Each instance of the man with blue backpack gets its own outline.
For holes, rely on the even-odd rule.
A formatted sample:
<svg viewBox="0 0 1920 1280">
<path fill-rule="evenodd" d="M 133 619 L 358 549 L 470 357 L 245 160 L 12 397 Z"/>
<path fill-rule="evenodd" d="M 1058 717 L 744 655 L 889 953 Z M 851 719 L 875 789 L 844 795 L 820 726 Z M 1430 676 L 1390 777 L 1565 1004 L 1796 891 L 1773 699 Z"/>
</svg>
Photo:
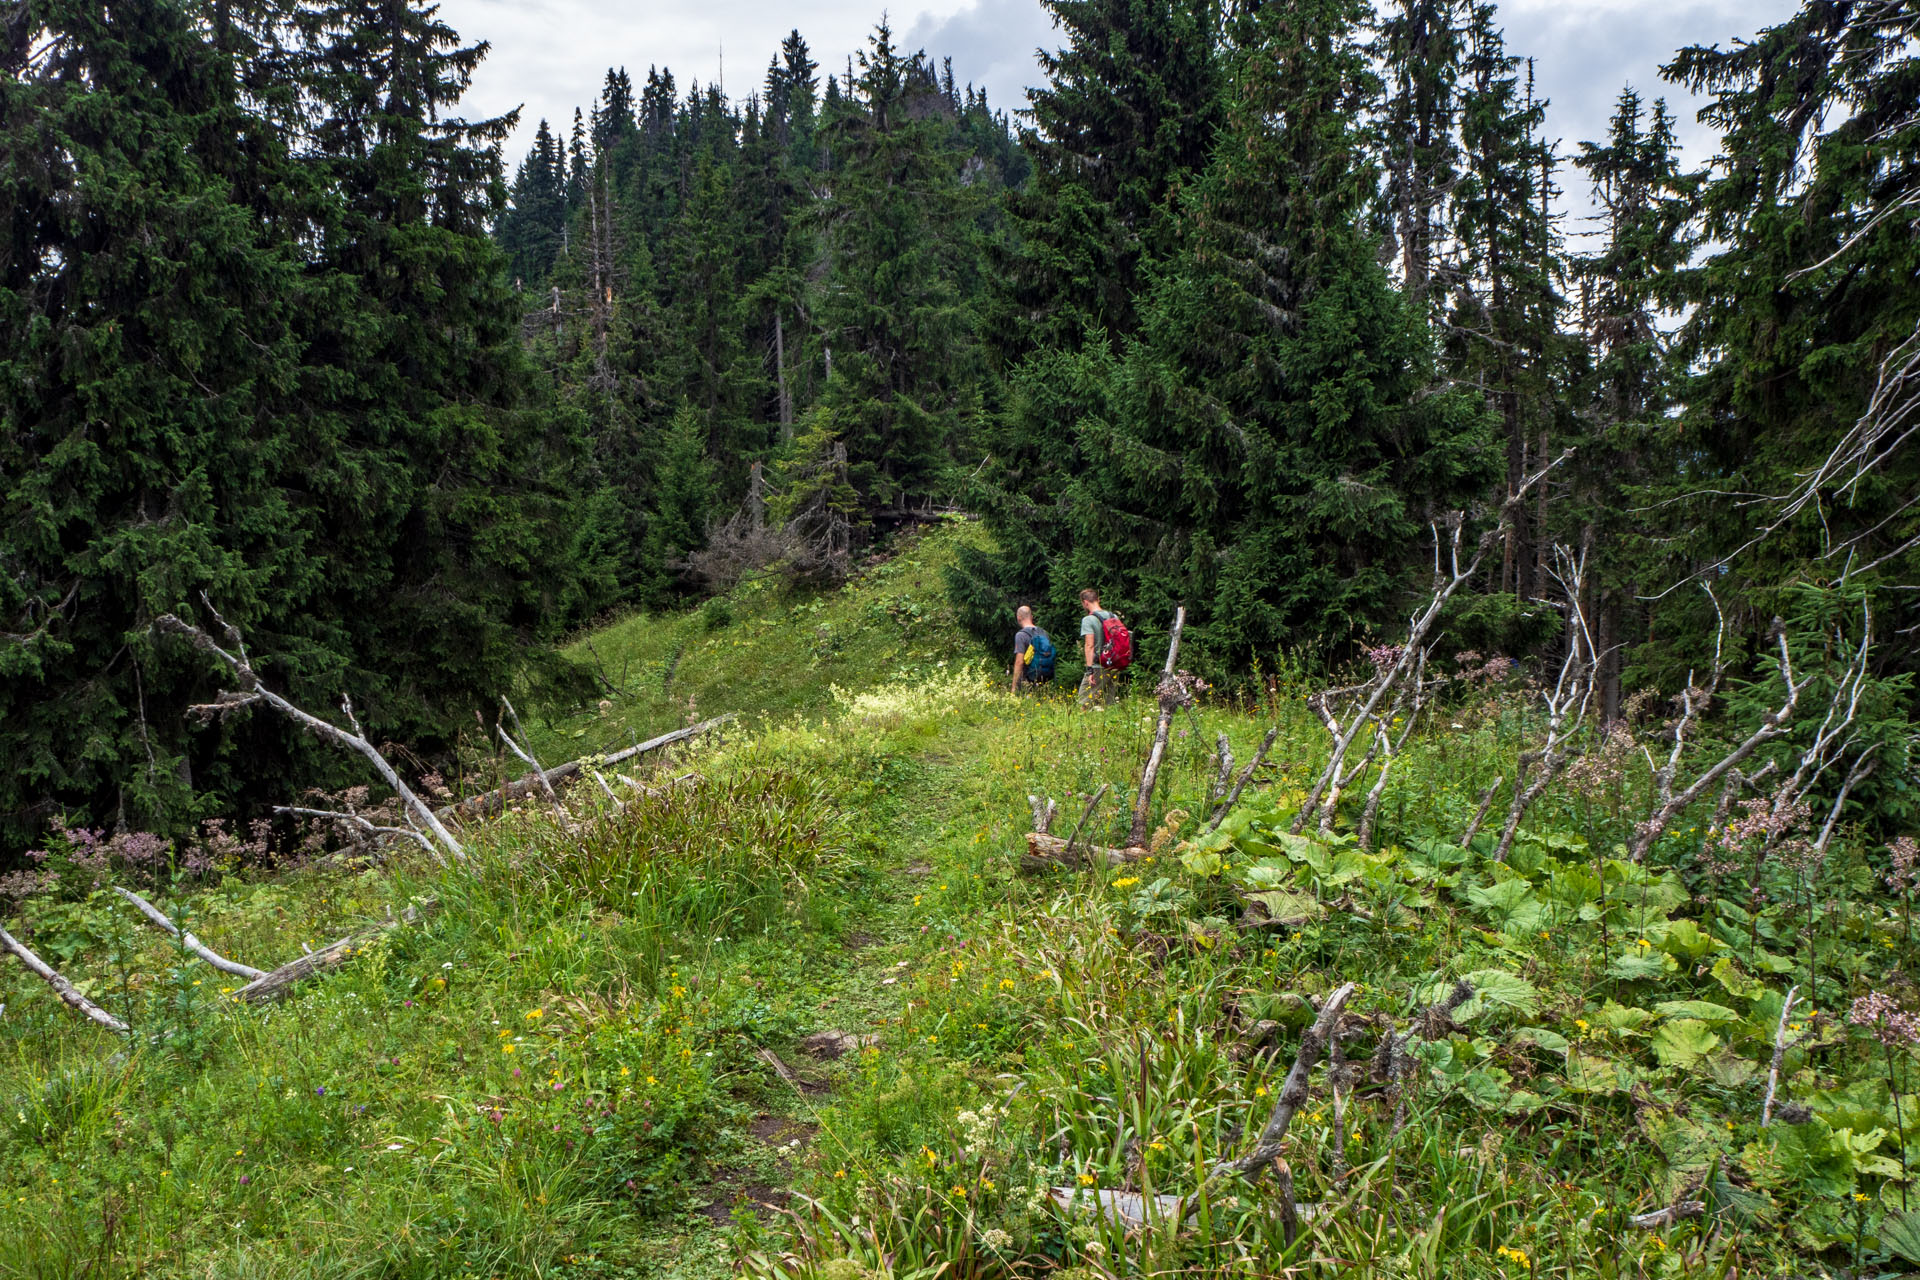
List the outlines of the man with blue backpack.
<svg viewBox="0 0 1920 1280">
<path fill-rule="evenodd" d="M 1016 610 L 1018 629 L 1014 638 L 1014 659 L 1012 679 L 1012 692 L 1017 693 L 1026 688 L 1052 681 L 1056 658 L 1055 647 L 1047 632 L 1036 624 L 1030 607 L 1023 605 Z"/>
</svg>

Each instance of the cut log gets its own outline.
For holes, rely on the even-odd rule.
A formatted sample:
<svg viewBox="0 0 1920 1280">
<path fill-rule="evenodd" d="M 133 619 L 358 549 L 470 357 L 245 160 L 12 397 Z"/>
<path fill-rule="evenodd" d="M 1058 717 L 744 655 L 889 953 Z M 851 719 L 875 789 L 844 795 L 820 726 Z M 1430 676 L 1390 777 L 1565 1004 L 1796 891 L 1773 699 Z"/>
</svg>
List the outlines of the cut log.
<svg viewBox="0 0 1920 1280">
<path fill-rule="evenodd" d="M 4 927 L 0 927 L 0 948 L 16 956 L 29 969 L 52 987 L 61 1000 L 97 1024 L 107 1029 L 124 1034 L 129 1032 L 129 1026 L 92 1002 L 62 975 L 47 965 L 34 953 L 10 934 Z"/>
<path fill-rule="evenodd" d="M 1148 850 L 1141 846 L 1118 848 L 1086 844 L 1069 850 L 1069 840 L 1039 832 L 1030 832 L 1027 837 L 1027 854 L 1022 858 L 1021 870 L 1031 872 L 1066 866 L 1097 864 L 1121 866 L 1135 862 L 1147 856 Z"/>
<path fill-rule="evenodd" d="M 233 1000 L 243 1003 L 264 1003 L 284 997 L 296 983 L 342 965 L 352 956 L 364 950 L 366 945 L 381 935 L 402 925 L 415 923 L 438 905 L 435 901 L 429 900 L 417 906 L 409 906 L 401 915 L 381 921 L 317 950 L 308 952 L 264 975 L 233 993 Z"/>
</svg>

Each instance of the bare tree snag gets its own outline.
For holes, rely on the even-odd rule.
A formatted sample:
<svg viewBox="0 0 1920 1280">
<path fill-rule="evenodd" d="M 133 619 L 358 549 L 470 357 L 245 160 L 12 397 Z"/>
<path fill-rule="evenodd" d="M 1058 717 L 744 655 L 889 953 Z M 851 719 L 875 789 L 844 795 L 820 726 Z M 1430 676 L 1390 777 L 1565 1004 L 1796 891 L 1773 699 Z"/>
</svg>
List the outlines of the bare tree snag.
<svg viewBox="0 0 1920 1280">
<path fill-rule="evenodd" d="M 1547 738 L 1537 750 L 1520 752 L 1508 817 L 1494 853 L 1495 862 L 1505 862 L 1525 814 L 1573 757 L 1568 745 L 1584 722 L 1593 694 L 1599 665 L 1592 630 L 1585 615 L 1586 552 L 1576 557 L 1566 548 L 1557 544 L 1553 549 L 1557 567 L 1547 570 L 1563 587 L 1567 620 L 1567 651 L 1553 690 L 1543 694 L 1548 714 Z"/>
<path fill-rule="evenodd" d="M 1637 829 L 1630 851 L 1631 861 L 1642 862 L 1673 819 L 1765 743 L 1781 735 L 1810 676 L 1795 683 L 1783 622 L 1776 618 L 1773 633 L 1779 649 L 1779 669 L 1785 690 L 1781 707 L 1766 714 L 1759 725 L 1742 741 L 1681 791 L 1675 792 L 1675 779 L 1690 729 L 1694 726 L 1724 672 L 1720 642 L 1716 641 L 1715 669 L 1705 690 L 1690 686 L 1681 696 L 1682 714 L 1673 729 L 1673 745 L 1666 763 L 1655 774 L 1656 803 L 1653 813 Z"/>
<path fill-rule="evenodd" d="M 1497 775 L 1483 792 L 1478 806 L 1459 843 L 1461 848 L 1468 848 L 1479 831 L 1491 809 L 1496 793 L 1505 780 L 1503 776 Z"/>
<path fill-rule="evenodd" d="M 1222 731 L 1217 734 L 1216 759 L 1216 775 L 1209 788 L 1208 802 L 1210 810 L 1217 810 L 1224 800 L 1232 779 L 1234 759 L 1229 738 L 1226 732 Z"/>
<path fill-rule="evenodd" d="M 296 983 L 342 965 L 375 938 L 402 925 L 415 923 L 436 906 L 436 902 L 430 900 L 417 906 L 410 906 L 400 915 L 376 923 L 315 951 L 311 951 L 261 976 L 232 994 L 232 1000 L 242 1003 L 263 1003 L 283 998 Z"/>
<path fill-rule="evenodd" d="M 274 812 L 291 816 L 330 820 L 341 824 L 369 837 L 389 836 L 407 839 L 419 844 L 430 856 L 437 856 L 437 849 L 420 830 L 413 827 L 398 827 L 374 823 L 362 815 L 348 811 L 323 810 L 297 806 L 275 806 Z"/>
<path fill-rule="evenodd" d="M 1796 985 L 1790 987 L 1784 999 L 1776 1031 L 1761 1119 L 1762 1128 L 1770 1127 L 1777 1090 L 1779 1076 L 1787 1047 L 1787 1034 L 1790 1016 L 1798 989 Z"/>
<path fill-rule="evenodd" d="M 43 962 L 28 948 L 11 935 L 4 927 L 0 927 L 0 948 L 16 956 L 31 971 L 51 986 L 61 1000 L 100 1026 L 125 1035 L 130 1029 L 125 1023 L 91 1001 L 62 975 Z"/>
<path fill-rule="evenodd" d="M 1240 773 L 1231 789 L 1212 813 L 1208 826 L 1209 830 L 1217 829 L 1238 802 L 1243 791 L 1267 755 L 1278 735 L 1279 729 L 1277 725 L 1270 728 L 1252 759 Z"/>
<path fill-rule="evenodd" d="M 157 629 L 186 637 L 196 648 L 217 658 L 229 668 L 241 687 L 238 692 L 222 691 L 214 702 L 190 709 L 203 717 L 220 716 L 263 702 L 314 734 L 363 756 L 401 800 L 407 811 L 435 837 L 439 847 L 457 861 L 465 861 L 466 851 L 426 803 L 409 787 L 375 746 L 360 731 L 349 700 L 343 697 L 342 706 L 352 732 L 306 712 L 267 688 L 254 670 L 240 634 L 203 596 L 203 601 L 234 649 L 226 650 L 204 630 L 169 613 L 156 618 Z"/>
<path fill-rule="evenodd" d="M 1572 454 L 1571 448 L 1519 483 L 1502 503 L 1496 524 L 1481 535 L 1464 565 L 1461 559 L 1465 512 L 1454 512 L 1449 521 L 1450 558 L 1446 569 L 1442 569 L 1439 525 L 1434 526 L 1434 588 L 1429 601 L 1410 618 L 1408 637 L 1393 664 L 1353 691 L 1360 703 L 1343 727 L 1326 706 L 1329 694 L 1316 695 L 1318 710 L 1334 739 L 1329 759 L 1290 826 L 1296 835 L 1319 813 L 1329 791 L 1345 779 L 1357 778 L 1361 769 L 1345 771 L 1347 757 L 1365 727 L 1378 726 L 1380 708 L 1397 690 L 1416 662 L 1424 659 L 1428 635 L 1457 589 L 1476 575 L 1487 553 L 1508 535 L 1529 491 Z"/>
<path fill-rule="evenodd" d="M 1178 708 L 1191 702 L 1191 694 L 1184 681 L 1177 680 L 1175 673 L 1185 614 L 1184 606 L 1178 606 L 1173 624 L 1168 652 L 1161 679 L 1156 690 L 1160 711 L 1152 746 L 1143 771 L 1136 800 L 1128 846 L 1144 845 L 1148 832 L 1148 819 L 1152 796 L 1165 755 L 1172 717 Z"/>
<path fill-rule="evenodd" d="M 225 973 L 251 981 L 266 977 L 265 972 L 222 956 L 208 948 L 190 932 L 183 932 L 164 914 L 138 893 L 121 886 L 114 886 L 114 891 L 132 904 L 156 927 L 178 940 L 185 949 L 209 965 Z"/>
</svg>

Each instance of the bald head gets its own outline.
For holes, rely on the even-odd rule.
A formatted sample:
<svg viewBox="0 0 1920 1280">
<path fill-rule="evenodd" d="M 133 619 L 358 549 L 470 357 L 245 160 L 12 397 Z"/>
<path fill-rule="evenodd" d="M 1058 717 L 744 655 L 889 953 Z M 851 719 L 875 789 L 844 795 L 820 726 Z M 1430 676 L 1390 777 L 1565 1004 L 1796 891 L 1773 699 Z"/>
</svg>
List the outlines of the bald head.
<svg viewBox="0 0 1920 1280">
<path fill-rule="evenodd" d="M 1034 616 L 1031 607 L 1024 605 L 1017 607 L 1016 616 L 1017 621 L 1023 626 L 1031 624 Z"/>
</svg>

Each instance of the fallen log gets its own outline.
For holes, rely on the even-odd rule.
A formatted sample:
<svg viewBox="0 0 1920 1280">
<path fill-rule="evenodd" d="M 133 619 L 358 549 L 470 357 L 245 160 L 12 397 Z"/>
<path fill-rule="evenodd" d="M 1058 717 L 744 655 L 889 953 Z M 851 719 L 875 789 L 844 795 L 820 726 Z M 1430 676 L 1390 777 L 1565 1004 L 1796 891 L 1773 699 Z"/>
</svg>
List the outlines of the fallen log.
<svg viewBox="0 0 1920 1280">
<path fill-rule="evenodd" d="M 1184 1210 L 1183 1226 L 1199 1215 L 1200 1206 L 1196 1198 L 1167 1194 L 1147 1196 L 1131 1192 L 1063 1186 L 1049 1187 L 1050 1198 L 1061 1211 L 1072 1214 L 1078 1206 L 1083 1206 L 1096 1216 L 1108 1219 L 1127 1229 L 1138 1229 L 1150 1221 L 1169 1222 Z M 1294 1205 L 1297 1221 L 1310 1221 L 1325 1211 L 1322 1203 L 1309 1202 Z M 1285 1210 L 1283 1204 L 1269 1211 L 1274 1218 L 1284 1218 Z"/>
<path fill-rule="evenodd" d="M 47 965 L 34 953 L 10 934 L 4 927 L 0 927 L 0 948 L 14 955 L 33 972 L 52 987 L 61 1000 L 97 1024 L 107 1029 L 124 1034 L 129 1032 L 128 1025 L 92 1002 L 62 975 Z"/>
<path fill-rule="evenodd" d="M 1074 849 L 1069 840 L 1041 832 L 1032 832 L 1027 835 L 1027 851 L 1021 862 L 1021 871 L 1029 873 L 1053 868 L 1091 864 L 1123 866 L 1147 857 L 1148 849 L 1138 845 L 1120 848 L 1084 844 Z"/>
<path fill-rule="evenodd" d="M 539 772 L 530 772 L 500 788 L 467 798 L 437 811 L 440 817 L 447 820 L 462 821 L 493 816 L 515 801 L 552 788 L 554 784 L 573 781 L 588 767 L 606 768 L 650 751 L 691 739 L 731 721 L 738 714 L 731 712 L 661 735 L 601 757 L 588 757 L 567 762 Z"/>
<path fill-rule="evenodd" d="M 317 950 L 308 953 L 269 972 L 233 993 L 232 1000 L 243 1003 L 264 1003 L 284 997 L 295 983 L 339 966 L 377 937 L 402 925 L 415 923 L 438 905 L 433 899 L 416 906 L 410 906 L 398 916 L 381 921 Z"/>
<path fill-rule="evenodd" d="M 224 957 L 208 948 L 190 932 L 183 932 L 164 914 L 138 893 L 121 886 L 114 886 L 114 891 L 134 905 L 145 917 L 159 929 L 180 941 L 185 949 L 218 970 L 251 981 L 267 977 L 266 972 Z"/>
</svg>

